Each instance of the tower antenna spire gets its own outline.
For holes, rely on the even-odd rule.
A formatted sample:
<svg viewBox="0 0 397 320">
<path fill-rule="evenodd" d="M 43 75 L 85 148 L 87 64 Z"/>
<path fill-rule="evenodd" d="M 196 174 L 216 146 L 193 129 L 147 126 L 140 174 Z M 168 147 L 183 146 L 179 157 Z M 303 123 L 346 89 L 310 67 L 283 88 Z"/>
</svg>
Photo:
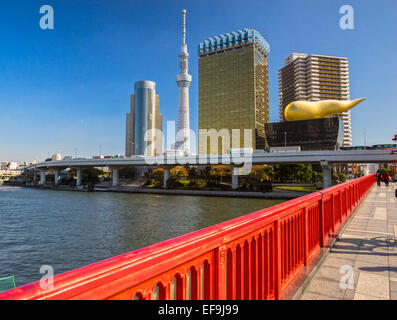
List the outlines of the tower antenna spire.
<svg viewBox="0 0 397 320">
<path fill-rule="evenodd" d="M 182 22 L 183 28 L 182 32 L 183 40 L 183 44 L 187 43 L 185 42 L 186 34 L 186 9 L 183 9 L 182 12 L 182 20 L 183 24 Z"/>
</svg>

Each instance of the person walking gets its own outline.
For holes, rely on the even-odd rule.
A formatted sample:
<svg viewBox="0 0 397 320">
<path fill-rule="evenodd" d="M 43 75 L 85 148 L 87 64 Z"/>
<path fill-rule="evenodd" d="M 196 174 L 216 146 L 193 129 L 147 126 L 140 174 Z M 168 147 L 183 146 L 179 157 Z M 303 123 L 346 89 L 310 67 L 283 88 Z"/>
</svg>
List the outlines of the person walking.
<svg viewBox="0 0 397 320">
<path fill-rule="evenodd" d="M 391 178 L 388 172 L 385 172 L 383 175 L 383 180 L 385 183 L 386 187 L 390 186 L 389 185 L 389 182 Z"/>
<path fill-rule="evenodd" d="M 377 170 L 376 174 L 377 186 L 380 186 L 382 177 L 380 171 L 381 170 Z"/>
</svg>

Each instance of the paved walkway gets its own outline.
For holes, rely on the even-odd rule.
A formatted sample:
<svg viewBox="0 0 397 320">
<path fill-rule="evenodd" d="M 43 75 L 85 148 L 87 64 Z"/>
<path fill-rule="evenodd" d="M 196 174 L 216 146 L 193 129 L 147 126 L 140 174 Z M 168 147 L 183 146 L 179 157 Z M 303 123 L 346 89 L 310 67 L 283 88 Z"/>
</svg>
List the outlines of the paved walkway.
<svg viewBox="0 0 397 320">
<path fill-rule="evenodd" d="M 308 300 L 352 300 L 383 300 L 388 299 L 397 300 L 397 199 L 395 195 L 396 184 L 390 184 L 388 188 L 382 183 L 381 188 L 375 185 L 360 204 L 353 217 L 337 240 L 329 253 L 302 294 L 301 299 Z"/>
</svg>

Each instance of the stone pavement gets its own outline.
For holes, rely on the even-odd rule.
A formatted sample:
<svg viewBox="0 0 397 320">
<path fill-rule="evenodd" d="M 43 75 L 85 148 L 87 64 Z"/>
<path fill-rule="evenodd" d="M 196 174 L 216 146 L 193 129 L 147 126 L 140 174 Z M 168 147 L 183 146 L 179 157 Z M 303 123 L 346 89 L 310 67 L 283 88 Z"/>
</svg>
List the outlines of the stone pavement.
<svg viewBox="0 0 397 320">
<path fill-rule="evenodd" d="M 352 218 L 338 238 L 334 245 L 299 298 L 305 300 L 390 300 L 397 300 L 397 199 L 395 195 L 396 183 L 391 183 L 387 189 L 383 182 L 380 188 L 375 184 L 356 210 Z"/>
</svg>

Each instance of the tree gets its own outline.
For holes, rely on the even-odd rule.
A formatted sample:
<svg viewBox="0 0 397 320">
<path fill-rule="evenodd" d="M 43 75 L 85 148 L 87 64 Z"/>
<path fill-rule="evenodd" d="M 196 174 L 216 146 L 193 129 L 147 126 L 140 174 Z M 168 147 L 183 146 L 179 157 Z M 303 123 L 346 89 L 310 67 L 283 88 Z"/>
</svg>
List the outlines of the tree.
<svg viewBox="0 0 397 320">
<path fill-rule="evenodd" d="M 272 172 L 273 174 L 273 169 L 271 166 L 267 165 L 257 165 L 253 167 L 249 175 L 249 176 L 255 180 L 271 180 Z"/>
<path fill-rule="evenodd" d="M 174 177 L 182 178 L 182 176 L 185 180 L 188 175 L 188 173 L 185 167 L 180 166 L 176 166 L 170 170 L 171 175 Z"/>
<path fill-rule="evenodd" d="M 308 183 L 310 183 L 312 179 L 313 171 L 311 164 L 298 164 L 296 170 L 297 168 L 297 175 L 298 181 Z"/>
<path fill-rule="evenodd" d="M 333 173 L 332 176 L 332 184 L 335 185 L 339 183 L 339 176 L 337 174 Z"/>
<path fill-rule="evenodd" d="M 293 178 L 293 169 L 291 165 L 275 165 L 274 168 L 274 175 L 277 180 L 284 181 L 289 180 Z"/>
<path fill-rule="evenodd" d="M 339 182 L 342 183 L 347 181 L 347 177 L 344 173 L 340 173 L 339 176 Z"/>
<path fill-rule="evenodd" d="M 211 176 L 220 177 L 221 182 L 222 184 L 223 178 L 224 177 L 231 176 L 231 170 L 229 166 L 223 165 L 216 165 L 211 167 L 210 174 Z"/>
<path fill-rule="evenodd" d="M 392 176 L 394 172 L 393 173 L 393 168 L 381 168 L 380 170 L 381 174 L 383 174 L 388 173 Z"/>
<path fill-rule="evenodd" d="M 195 167 L 189 167 L 188 172 L 189 179 L 190 178 L 196 178 L 198 174 L 197 168 Z"/>
<path fill-rule="evenodd" d="M 158 168 L 153 170 L 153 178 L 157 180 L 163 180 L 164 178 L 164 169 L 162 168 Z"/>
</svg>

